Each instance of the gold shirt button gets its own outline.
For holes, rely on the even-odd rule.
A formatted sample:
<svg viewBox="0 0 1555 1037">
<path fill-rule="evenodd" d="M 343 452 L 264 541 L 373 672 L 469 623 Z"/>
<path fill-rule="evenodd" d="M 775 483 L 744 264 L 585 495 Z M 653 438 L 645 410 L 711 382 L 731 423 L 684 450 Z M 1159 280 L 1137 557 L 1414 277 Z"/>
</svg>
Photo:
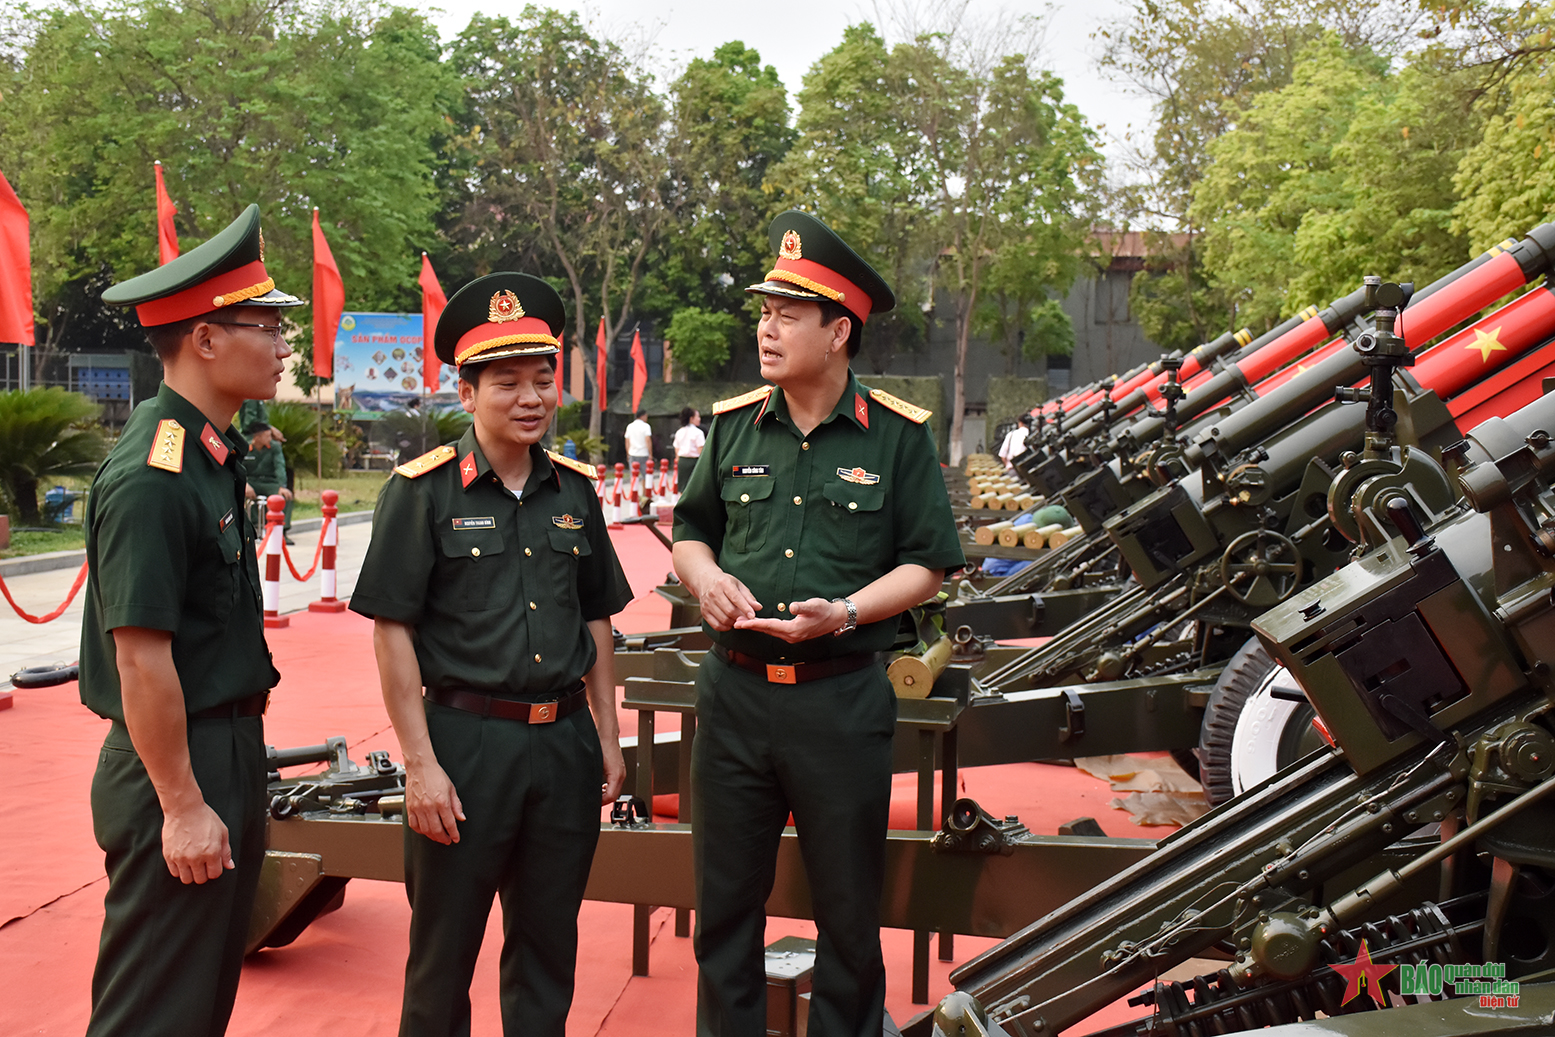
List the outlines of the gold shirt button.
<svg viewBox="0 0 1555 1037">
<path fill-rule="evenodd" d="M 858 506 L 856 502 L 849 502 L 848 507 L 849 510 L 856 510 Z"/>
<path fill-rule="evenodd" d="M 742 494 L 739 500 L 743 503 L 749 503 L 750 499 L 749 494 Z"/>
<path fill-rule="evenodd" d="M 777 610 L 780 612 L 786 611 L 786 605 L 783 603 L 779 603 L 777 606 Z"/>
<path fill-rule="evenodd" d="M 806 450 L 810 449 L 810 444 L 806 441 L 802 443 L 802 450 Z"/>
<path fill-rule="evenodd" d="M 524 551 L 525 556 L 531 556 L 532 552 L 530 548 L 526 547 Z"/>
<path fill-rule="evenodd" d="M 529 610 L 536 610 L 537 606 L 535 602 L 531 601 L 529 604 Z"/>
<path fill-rule="evenodd" d="M 802 505 L 802 497 L 796 495 L 793 499 L 793 503 L 796 505 Z"/>
<path fill-rule="evenodd" d="M 579 548 L 575 546 L 572 548 L 572 552 L 575 556 L 579 554 Z"/>
<path fill-rule="evenodd" d="M 541 654 L 537 653 L 534 656 L 534 661 L 539 664 L 542 660 Z"/>
<path fill-rule="evenodd" d="M 471 555 L 474 557 L 479 557 L 481 553 L 479 547 L 471 547 Z"/>
<path fill-rule="evenodd" d="M 793 549 L 785 549 L 785 557 L 792 558 L 794 554 Z"/>
</svg>

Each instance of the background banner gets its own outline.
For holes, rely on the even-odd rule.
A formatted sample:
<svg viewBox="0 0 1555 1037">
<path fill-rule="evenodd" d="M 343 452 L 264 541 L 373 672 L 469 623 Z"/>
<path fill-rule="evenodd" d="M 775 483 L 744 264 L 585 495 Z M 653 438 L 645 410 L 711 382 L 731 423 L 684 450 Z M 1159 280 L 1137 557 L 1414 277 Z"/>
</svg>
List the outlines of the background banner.
<svg viewBox="0 0 1555 1037">
<path fill-rule="evenodd" d="M 343 312 L 335 338 L 334 371 L 337 410 L 351 411 L 355 417 L 368 418 L 422 403 L 423 316 L 419 314 Z M 439 386 L 426 402 L 436 405 L 457 404 L 456 369 L 439 364 Z"/>
</svg>

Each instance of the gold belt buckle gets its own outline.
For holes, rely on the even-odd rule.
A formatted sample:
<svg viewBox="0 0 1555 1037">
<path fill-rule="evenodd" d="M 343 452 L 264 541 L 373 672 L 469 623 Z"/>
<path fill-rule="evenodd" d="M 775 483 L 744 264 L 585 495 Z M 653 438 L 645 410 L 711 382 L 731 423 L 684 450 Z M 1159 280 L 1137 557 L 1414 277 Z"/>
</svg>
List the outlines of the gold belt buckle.
<svg viewBox="0 0 1555 1037">
<path fill-rule="evenodd" d="M 546 701 L 548 702 L 532 703 L 530 706 L 528 722 L 532 724 L 545 724 L 554 722 L 557 718 L 558 713 L 559 701 Z"/>
<path fill-rule="evenodd" d="M 776 683 L 793 684 L 797 683 L 795 668 L 793 664 L 766 664 L 768 682 Z"/>
</svg>

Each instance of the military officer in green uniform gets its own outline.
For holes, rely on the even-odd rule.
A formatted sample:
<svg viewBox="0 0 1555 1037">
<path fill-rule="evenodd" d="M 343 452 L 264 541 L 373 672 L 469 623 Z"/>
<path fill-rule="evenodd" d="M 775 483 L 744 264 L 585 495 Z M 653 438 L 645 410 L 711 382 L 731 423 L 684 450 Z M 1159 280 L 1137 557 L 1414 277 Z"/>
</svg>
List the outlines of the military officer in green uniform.
<svg viewBox="0 0 1555 1037">
<path fill-rule="evenodd" d="M 565 313 L 559 296 L 542 280 L 518 273 L 497 273 L 472 281 L 451 298 L 435 329 L 437 355 L 458 368 L 460 401 L 474 421 L 456 447 L 446 445 L 396 468 L 378 499 L 371 541 L 350 607 L 375 619 L 374 643 L 385 702 L 406 762 L 405 872 L 412 917 L 400 1034 L 444 1037 L 471 1032 L 469 988 L 494 894 L 501 899 L 504 923 L 500 998 L 505 1034 L 562 1034 L 573 997 L 578 914 L 599 831 L 600 807 L 617 797 L 625 777 L 615 707 L 612 617 L 632 599 L 609 538 L 588 467 L 539 447 L 557 405 L 556 356 Z"/>
<path fill-rule="evenodd" d="M 287 484 L 287 470 L 283 450 L 274 439 L 274 429 L 262 419 L 252 417 L 241 427 L 249 445 L 244 465 L 255 506 L 255 522 L 262 530 L 266 517 L 268 496 L 279 494 L 285 499 L 283 533 L 288 544 L 292 542 L 289 535 L 292 517 L 293 495 Z"/>
<path fill-rule="evenodd" d="M 265 842 L 265 753 L 261 718 L 277 677 L 264 639 L 260 580 L 244 503 L 243 441 L 228 423 L 244 399 L 273 397 L 290 350 L 280 336 L 280 309 L 302 303 L 275 288 L 263 265 L 258 206 L 250 206 L 234 223 L 202 245 L 149 273 L 111 287 L 102 298 L 110 304 L 133 306 L 164 366 L 164 379 L 155 398 L 138 406 L 96 476 L 85 517 L 88 568 L 80 656 L 80 698 L 95 713 L 112 721 L 92 785 L 94 832 L 105 854 L 109 882 L 88 1034 L 222 1035 L 231 1014 Z"/>
<path fill-rule="evenodd" d="M 774 220 L 769 234 L 778 258 L 765 281 L 746 290 L 763 296 L 757 343 L 762 376 L 775 385 L 718 404 L 703 454 L 675 509 L 674 569 L 697 597 L 715 646 L 700 666 L 692 769 L 699 1033 L 708 1037 L 755 1037 L 765 1032 L 764 904 L 772 886 L 778 840 L 792 813 L 812 893 L 818 940 L 808 1027 L 813 1037 L 877 1037 L 882 1031 L 885 978 L 878 933 L 896 706 L 880 655 L 895 639 L 901 613 L 936 594 L 946 573 L 964 564 L 925 411 L 861 384 L 849 369 L 866 317 L 893 307 L 894 295 L 879 275 L 823 223 L 792 210 Z"/>
</svg>

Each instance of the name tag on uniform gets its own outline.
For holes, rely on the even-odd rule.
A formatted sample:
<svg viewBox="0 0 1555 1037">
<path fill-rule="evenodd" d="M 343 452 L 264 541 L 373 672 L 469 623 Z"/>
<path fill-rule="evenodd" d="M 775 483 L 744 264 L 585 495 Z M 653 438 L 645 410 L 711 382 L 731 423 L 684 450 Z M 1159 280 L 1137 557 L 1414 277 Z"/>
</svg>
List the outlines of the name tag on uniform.
<svg viewBox="0 0 1555 1037">
<path fill-rule="evenodd" d="M 234 519 L 234 513 L 230 509 L 226 514 L 219 519 L 218 526 L 218 532 L 224 532 L 228 525 L 230 525 Z"/>
<path fill-rule="evenodd" d="M 763 464 L 737 465 L 732 466 L 732 473 L 734 477 L 765 477 L 770 476 L 770 465 Z"/>
<path fill-rule="evenodd" d="M 453 529 L 458 530 L 487 529 L 495 528 L 495 517 L 456 517 L 451 520 Z"/>
</svg>

